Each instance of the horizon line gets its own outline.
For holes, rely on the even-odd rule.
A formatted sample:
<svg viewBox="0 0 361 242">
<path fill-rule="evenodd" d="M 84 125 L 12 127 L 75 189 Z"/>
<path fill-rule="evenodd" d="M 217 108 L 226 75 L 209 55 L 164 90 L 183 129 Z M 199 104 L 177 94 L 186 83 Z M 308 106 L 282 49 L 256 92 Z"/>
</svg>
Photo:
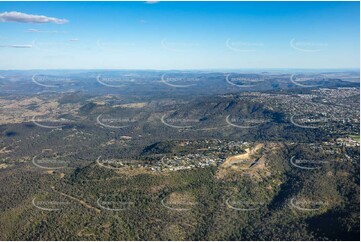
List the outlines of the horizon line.
<svg viewBox="0 0 361 242">
<path fill-rule="evenodd" d="M 355 67 L 333 68 L 286 68 L 279 67 L 275 68 L 209 68 L 211 69 L 203 68 L 190 69 L 188 68 L 184 69 L 180 68 L 163 69 L 147 68 L 138 68 L 140 69 L 134 68 L 45 68 L 47 69 L 42 68 L 20 69 L 0 69 L 0 71 L 35 71 L 39 70 L 52 71 L 65 71 L 69 70 L 74 71 L 84 71 L 99 70 L 108 71 L 106 70 L 113 71 L 131 70 L 134 71 L 223 71 L 246 70 L 356 70 L 360 71 L 361 67 Z"/>
</svg>

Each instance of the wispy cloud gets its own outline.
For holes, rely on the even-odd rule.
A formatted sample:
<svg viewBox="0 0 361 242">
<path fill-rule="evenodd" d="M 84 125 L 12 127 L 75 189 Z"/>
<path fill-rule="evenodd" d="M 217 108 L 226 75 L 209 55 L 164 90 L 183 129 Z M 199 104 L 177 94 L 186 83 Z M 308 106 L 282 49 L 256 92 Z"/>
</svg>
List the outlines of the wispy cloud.
<svg viewBox="0 0 361 242">
<path fill-rule="evenodd" d="M 71 38 L 73 39 L 69 39 L 69 41 L 74 42 L 76 42 L 80 40 L 77 38 Z"/>
<path fill-rule="evenodd" d="M 30 45 L 14 45 L 10 44 L 8 45 L 0 45 L 0 48 L 31 48 L 34 46 Z"/>
<path fill-rule="evenodd" d="M 28 23 L 47 23 L 64 24 L 68 22 L 68 20 L 64 19 L 60 19 L 52 17 L 48 17 L 43 15 L 35 15 L 18 12 L 13 11 L 11 12 L 6 12 L 0 13 L 0 22 L 9 22 Z"/>
<path fill-rule="evenodd" d="M 154 4 L 159 3 L 159 1 L 146 1 L 147 4 Z"/>
</svg>

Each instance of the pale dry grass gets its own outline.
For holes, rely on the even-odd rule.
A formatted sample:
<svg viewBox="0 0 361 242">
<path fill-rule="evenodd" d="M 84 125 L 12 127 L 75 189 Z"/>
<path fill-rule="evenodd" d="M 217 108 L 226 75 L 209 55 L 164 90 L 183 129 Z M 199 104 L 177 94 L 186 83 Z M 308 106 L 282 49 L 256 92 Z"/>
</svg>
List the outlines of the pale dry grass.
<svg viewBox="0 0 361 242">
<path fill-rule="evenodd" d="M 116 107 L 131 108 L 142 108 L 146 106 L 148 104 L 144 102 L 139 102 L 141 103 L 133 103 L 125 104 L 115 105 L 112 107 Z"/>
<path fill-rule="evenodd" d="M 227 179 L 227 177 L 232 177 L 232 175 L 241 176 L 246 175 L 250 177 L 255 180 L 260 180 L 264 177 L 270 176 L 271 172 L 267 164 L 269 163 L 268 157 L 273 153 L 279 148 L 277 144 L 269 143 L 265 144 L 257 144 L 253 147 L 246 149 L 246 153 L 238 155 L 228 157 L 224 163 L 218 167 L 218 170 L 216 176 L 217 179 Z"/>
</svg>

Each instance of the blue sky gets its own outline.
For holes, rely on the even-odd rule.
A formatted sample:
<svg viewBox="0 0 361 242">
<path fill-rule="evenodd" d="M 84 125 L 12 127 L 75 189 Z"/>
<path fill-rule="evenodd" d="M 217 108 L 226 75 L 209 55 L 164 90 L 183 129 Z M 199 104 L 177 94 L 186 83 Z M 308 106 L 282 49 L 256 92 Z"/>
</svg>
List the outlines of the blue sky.
<svg viewBox="0 0 361 242">
<path fill-rule="evenodd" d="M 310 68 L 314 69 L 331 68 L 358 68 L 360 64 L 359 49 L 360 23 L 359 2 L 161 2 L 150 4 L 143 2 L 0 2 L 0 69 L 179 69 L 227 69 Z M 45 16 L 40 20 L 39 15 Z"/>
</svg>

